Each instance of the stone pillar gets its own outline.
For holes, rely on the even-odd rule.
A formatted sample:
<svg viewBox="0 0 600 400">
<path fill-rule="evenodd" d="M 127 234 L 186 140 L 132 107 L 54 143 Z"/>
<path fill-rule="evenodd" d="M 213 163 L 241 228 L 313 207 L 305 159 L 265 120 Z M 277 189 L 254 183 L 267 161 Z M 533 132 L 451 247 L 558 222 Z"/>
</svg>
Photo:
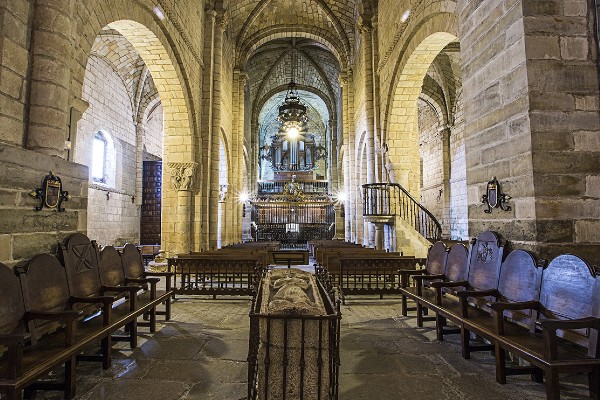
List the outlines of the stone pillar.
<svg viewBox="0 0 600 400">
<path fill-rule="evenodd" d="M 366 117 L 366 140 L 367 174 L 367 183 L 374 183 L 376 174 L 375 145 L 374 120 L 373 91 L 373 77 L 372 54 L 372 27 L 370 23 L 361 16 L 359 31 L 362 35 L 361 42 L 361 50 L 364 78 L 364 98 Z"/>
<path fill-rule="evenodd" d="M 33 63 L 31 77 L 31 89 L 29 99 L 29 123 L 27 133 L 27 147 L 32 150 L 49 155 L 65 158 L 69 115 L 69 96 L 71 76 L 69 63 L 72 58 L 71 32 L 72 26 L 72 0 L 36 0 L 35 4 L 31 48 Z"/>
<path fill-rule="evenodd" d="M 379 63 L 378 18 L 375 14 L 371 19 L 372 29 L 371 40 L 371 44 L 372 58 L 371 56 L 372 80 L 373 90 L 372 92 L 374 120 L 373 121 L 375 141 L 376 145 L 375 158 L 376 162 L 375 171 L 375 180 L 378 182 L 383 182 L 384 160 L 382 148 L 382 139 L 383 139 L 381 126 L 380 103 L 379 84 L 380 86 L 378 67 Z"/>
<path fill-rule="evenodd" d="M 174 236 L 175 242 L 177 243 L 174 250 L 179 253 L 186 253 L 191 251 L 191 221 L 193 213 L 192 204 L 192 195 L 194 188 L 194 179 L 198 163 L 193 162 L 191 163 L 168 163 L 171 173 L 171 184 L 173 189 L 177 191 L 177 218 Z"/>
<path fill-rule="evenodd" d="M 240 71 L 239 75 L 238 92 L 238 142 L 237 146 L 238 150 L 237 165 L 237 179 L 238 193 L 249 192 L 248 188 L 244 188 L 244 176 L 246 176 L 248 172 L 245 167 L 244 156 L 245 119 L 245 93 L 248 76 L 245 71 Z M 241 241 L 242 235 L 242 230 L 243 208 L 245 205 L 236 200 L 237 204 L 237 219 L 236 240 L 237 242 Z"/>
<path fill-rule="evenodd" d="M 357 193 L 356 188 L 358 184 L 356 178 L 356 154 L 355 131 L 353 120 L 353 103 L 352 78 L 352 70 L 348 70 L 340 75 L 340 85 L 342 93 L 342 99 L 343 105 L 342 110 L 343 122 L 344 126 L 343 131 L 346 138 L 345 143 L 345 152 L 348 165 L 346 170 L 345 183 L 346 195 L 347 195 L 345 215 L 347 229 L 346 236 L 346 241 L 356 242 L 358 239 L 357 234 L 356 211 L 356 199 Z"/>
<path fill-rule="evenodd" d="M 442 237 L 449 239 L 450 237 L 451 226 L 450 215 L 450 199 L 451 195 L 450 190 L 451 166 L 450 143 L 450 138 L 451 132 L 449 127 L 442 127 L 439 131 L 440 138 L 442 142 L 442 168 L 443 172 L 442 191 L 441 195 L 443 200 L 443 208 L 442 220 L 440 222 L 442 226 Z"/>
<path fill-rule="evenodd" d="M 213 79 L 212 114 L 212 128 L 210 148 L 210 157 L 212 161 L 209 166 L 209 172 L 211 176 L 210 182 L 209 205 L 209 248 L 213 249 L 217 247 L 218 225 L 218 207 L 220 186 L 219 181 L 220 152 L 221 118 L 222 65 L 223 49 L 223 35 L 225 24 L 224 12 L 220 10 L 215 12 L 213 63 Z"/>
<path fill-rule="evenodd" d="M 213 123 L 213 99 L 214 93 L 213 88 L 214 82 L 213 78 L 214 72 L 214 45 L 215 25 L 217 12 L 213 10 L 207 10 L 205 14 L 205 33 L 204 52 L 205 66 L 203 80 L 202 125 L 204 131 L 202 137 L 202 162 L 203 184 L 201 190 L 202 198 L 201 229 L 202 237 L 200 243 L 200 249 L 208 249 L 210 246 L 209 242 L 210 236 L 210 225 L 211 213 L 216 212 L 211 209 L 211 193 L 212 187 L 211 183 L 213 179 L 212 166 L 216 161 L 212 157 Z"/>
<path fill-rule="evenodd" d="M 372 224 L 375 226 L 375 246 L 376 250 L 383 250 L 385 249 L 384 244 L 384 229 L 385 225 L 386 224 L 377 222 Z"/>
<path fill-rule="evenodd" d="M 258 149 L 258 135 L 259 125 L 257 120 L 253 120 L 251 126 L 251 130 L 250 134 L 251 138 L 251 147 L 249 151 L 249 160 L 251 173 L 250 174 L 251 180 L 248 182 L 249 192 L 255 194 L 257 190 L 258 170 L 258 155 L 257 157 Z"/>
</svg>

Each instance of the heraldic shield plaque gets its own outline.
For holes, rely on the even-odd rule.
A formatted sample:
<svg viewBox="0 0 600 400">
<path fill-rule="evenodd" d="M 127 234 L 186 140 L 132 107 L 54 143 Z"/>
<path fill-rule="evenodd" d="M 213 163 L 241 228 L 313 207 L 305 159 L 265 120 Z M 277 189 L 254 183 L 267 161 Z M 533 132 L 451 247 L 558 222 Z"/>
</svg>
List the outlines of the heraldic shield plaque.
<svg viewBox="0 0 600 400">
<path fill-rule="evenodd" d="M 42 181 L 42 187 L 36 189 L 29 194 L 40 201 L 39 205 L 35 207 L 35 211 L 40 211 L 45 207 L 52 209 L 56 209 L 59 213 L 65 211 L 65 209 L 61 207 L 62 202 L 68 200 L 68 192 L 62 190 L 62 183 L 60 177 L 55 175 L 50 170 L 49 174 L 44 177 Z"/>
</svg>

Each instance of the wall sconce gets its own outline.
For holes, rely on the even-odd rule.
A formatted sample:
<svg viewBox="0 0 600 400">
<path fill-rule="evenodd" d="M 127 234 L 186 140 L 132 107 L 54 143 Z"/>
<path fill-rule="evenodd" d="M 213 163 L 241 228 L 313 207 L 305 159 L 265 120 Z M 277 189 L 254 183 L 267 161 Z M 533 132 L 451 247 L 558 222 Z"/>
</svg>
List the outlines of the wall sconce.
<svg viewBox="0 0 600 400">
<path fill-rule="evenodd" d="M 110 200 L 110 192 L 107 191 L 106 194 L 106 199 L 107 201 Z"/>
<path fill-rule="evenodd" d="M 510 211 L 511 207 L 506 204 L 506 201 L 511 198 L 505 194 L 501 192 L 500 184 L 495 176 L 494 176 L 492 180 L 488 182 L 486 189 L 486 193 L 482 197 L 482 203 L 488 206 L 487 210 L 484 210 L 485 213 L 491 213 L 493 208 L 500 207 L 501 210 L 506 211 Z"/>
<path fill-rule="evenodd" d="M 132 205 L 133 204 L 135 203 L 135 195 L 132 195 L 131 198 Z"/>
</svg>

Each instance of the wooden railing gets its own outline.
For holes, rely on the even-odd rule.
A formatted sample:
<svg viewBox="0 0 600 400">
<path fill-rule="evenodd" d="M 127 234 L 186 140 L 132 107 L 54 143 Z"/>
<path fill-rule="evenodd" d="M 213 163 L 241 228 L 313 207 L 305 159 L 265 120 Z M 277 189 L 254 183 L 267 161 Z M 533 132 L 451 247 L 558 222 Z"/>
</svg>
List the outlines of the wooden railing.
<svg viewBox="0 0 600 400">
<path fill-rule="evenodd" d="M 394 183 L 374 183 L 362 185 L 363 191 L 363 216 L 367 217 L 388 216 L 393 216 L 398 215 L 403 219 L 424 237 L 429 240 L 435 241 L 440 239 L 442 230 L 441 225 L 431 212 L 424 207 L 411 196 L 401 185 Z"/>
</svg>

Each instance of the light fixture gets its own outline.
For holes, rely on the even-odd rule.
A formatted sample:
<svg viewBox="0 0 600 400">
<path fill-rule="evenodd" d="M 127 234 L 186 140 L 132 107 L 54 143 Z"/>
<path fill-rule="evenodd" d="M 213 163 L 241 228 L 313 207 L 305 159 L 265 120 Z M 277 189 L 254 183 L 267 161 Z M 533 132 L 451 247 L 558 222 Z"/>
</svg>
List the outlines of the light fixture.
<svg viewBox="0 0 600 400">
<path fill-rule="evenodd" d="M 338 192 L 336 196 L 337 200 L 337 201 L 342 203 L 346 201 L 347 200 L 347 196 L 345 192 L 341 191 L 343 192 Z"/>
<path fill-rule="evenodd" d="M 280 131 L 290 137 L 290 139 L 297 138 L 302 131 L 305 130 L 308 119 L 306 112 L 307 112 L 307 107 L 301 102 L 297 92 L 296 85 L 294 81 L 295 72 L 296 56 L 295 42 L 293 42 L 291 73 L 291 79 L 288 85 L 288 90 L 284 102 L 279 108 L 279 113 L 277 119 L 281 124 Z"/>
<path fill-rule="evenodd" d="M 244 203 L 249 200 L 249 197 L 248 193 L 244 192 L 242 192 L 238 194 L 238 199 L 240 203 Z"/>
</svg>

